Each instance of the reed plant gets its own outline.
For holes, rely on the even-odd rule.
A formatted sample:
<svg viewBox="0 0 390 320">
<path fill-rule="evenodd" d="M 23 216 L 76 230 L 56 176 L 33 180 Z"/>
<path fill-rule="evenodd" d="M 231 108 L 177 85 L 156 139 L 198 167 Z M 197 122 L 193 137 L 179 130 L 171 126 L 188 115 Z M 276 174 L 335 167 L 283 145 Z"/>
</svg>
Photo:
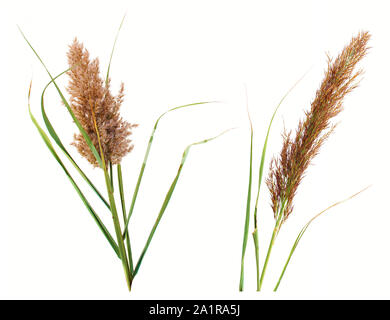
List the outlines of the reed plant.
<svg viewBox="0 0 390 320">
<path fill-rule="evenodd" d="M 282 136 L 283 144 L 280 154 L 272 159 L 270 166 L 269 175 L 266 182 L 271 198 L 271 205 L 274 216 L 275 222 L 267 252 L 266 253 L 262 270 L 260 273 L 260 264 L 258 228 L 258 205 L 261 183 L 262 185 L 265 158 L 270 130 L 277 111 L 291 89 L 283 98 L 274 111 L 268 127 L 260 161 L 257 194 L 253 216 L 254 220 L 254 230 L 252 234 L 254 242 L 257 274 L 256 283 L 257 291 L 261 290 L 268 264 L 274 244 L 282 226 L 293 211 L 293 201 L 299 186 L 309 166 L 314 158 L 319 152 L 322 145 L 334 131 L 336 126 L 332 121 L 342 110 L 344 97 L 358 86 L 358 80 L 362 70 L 356 70 L 356 65 L 366 54 L 368 49 L 367 45 L 370 38 L 369 32 L 361 32 L 353 38 L 350 42 L 334 60 L 328 56 L 328 66 L 323 80 L 317 92 L 309 110 L 305 111 L 305 118 L 300 121 L 294 135 L 289 131 L 285 131 Z M 249 230 L 252 181 L 253 128 L 251 123 L 250 168 L 250 173 L 241 261 L 241 268 L 239 290 L 242 291 L 244 287 L 244 262 Z M 308 222 L 302 229 L 295 242 L 274 291 L 276 291 L 285 272 L 293 253 L 306 230 L 313 220 L 329 209 L 359 194 L 362 190 L 347 199 L 336 203 L 323 211 Z"/>
<path fill-rule="evenodd" d="M 105 79 L 102 78 L 98 59 L 91 60 L 89 53 L 76 38 L 70 46 L 67 55 L 69 68 L 56 76 L 52 76 L 45 64 L 21 30 L 22 35 L 27 43 L 41 63 L 49 76 L 50 80 L 41 92 L 41 111 L 46 130 L 40 126 L 32 112 L 30 104 L 31 82 L 28 94 L 28 108 L 31 119 L 37 130 L 53 157 L 63 170 L 116 256 L 121 260 L 129 292 L 135 277 L 139 270 L 158 226 L 165 212 L 176 186 L 191 148 L 196 145 L 206 143 L 218 137 L 222 134 L 190 144 L 184 151 L 176 174 L 167 192 L 155 222 L 150 231 L 143 249 L 137 261 L 134 257 L 131 247 L 132 238 L 129 230 L 129 226 L 157 128 L 160 121 L 165 115 L 176 110 L 212 103 L 213 101 L 193 103 L 180 106 L 170 109 L 161 115 L 156 121 L 149 139 L 146 151 L 128 208 L 125 201 L 122 160 L 134 147 L 130 138 L 133 130 L 138 125 L 125 121 L 120 114 L 120 109 L 124 101 L 124 85 L 121 84 L 118 95 L 112 95 L 110 87 L 110 67 L 115 46 L 123 19 L 115 39 L 109 62 Z M 78 130 L 74 137 L 73 145 L 84 158 L 104 176 L 106 197 L 81 168 L 62 142 L 56 130 L 46 114 L 45 97 L 46 89 L 53 84 L 62 102 Z M 97 212 L 67 168 L 71 165 L 102 202 L 112 217 L 114 236 L 105 225 Z M 55 80 L 65 74 L 69 75 L 69 83 L 67 89 L 70 96 L 69 102 Z M 69 165 L 60 157 L 57 148 L 62 152 Z M 114 172 L 116 168 L 117 181 L 114 181 Z M 116 198 L 120 199 L 119 206 Z"/>
</svg>

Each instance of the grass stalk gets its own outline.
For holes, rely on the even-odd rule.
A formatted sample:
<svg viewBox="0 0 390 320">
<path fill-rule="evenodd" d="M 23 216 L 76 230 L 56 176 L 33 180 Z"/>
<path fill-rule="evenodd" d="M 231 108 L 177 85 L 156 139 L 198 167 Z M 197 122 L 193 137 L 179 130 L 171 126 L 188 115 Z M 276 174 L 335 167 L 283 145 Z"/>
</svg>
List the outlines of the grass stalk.
<svg viewBox="0 0 390 320">
<path fill-rule="evenodd" d="M 271 238 L 267 253 L 263 267 L 261 275 L 259 282 L 258 289 L 257 291 L 261 291 L 261 289 L 266 271 L 271 253 L 278 233 L 281 226 L 283 214 L 286 202 L 284 201 L 281 207 L 276 220 L 273 232 Z"/>
<path fill-rule="evenodd" d="M 123 186 L 122 170 L 121 164 L 117 165 L 118 186 L 120 196 L 123 218 L 124 223 L 126 220 L 126 209 L 124 193 Z M 127 251 L 129 262 L 129 266 L 131 274 L 133 273 L 133 262 L 131 246 L 130 239 L 130 235 L 128 235 L 125 240 L 126 242 Z"/>
<path fill-rule="evenodd" d="M 123 238 L 118 215 L 114 196 L 113 192 L 112 183 L 110 176 L 108 172 L 100 138 L 99 132 L 95 117 L 94 108 L 91 103 L 91 111 L 95 128 L 99 146 L 100 154 L 102 161 L 102 167 L 104 174 L 110 205 L 114 226 L 115 231 L 119 248 L 120 255 L 125 275 L 126 281 L 129 291 L 131 291 L 132 277 L 130 270 Z"/>
<path fill-rule="evenodd" d="M 112 190 L 111 186 L 111 182 L 106 168 L 104 168 L 104 173 L 110 204 L 112 215 L 115 231 L 119 248 L 120 255 L 125 275 L 127 285 L 130 292 L 131 290 L 132 278 L 133 278 L 131 274 L 127 257 L 126 250 L 122 236 L 122 233 L 116 207 L 115 201 Z"/>
</svg>

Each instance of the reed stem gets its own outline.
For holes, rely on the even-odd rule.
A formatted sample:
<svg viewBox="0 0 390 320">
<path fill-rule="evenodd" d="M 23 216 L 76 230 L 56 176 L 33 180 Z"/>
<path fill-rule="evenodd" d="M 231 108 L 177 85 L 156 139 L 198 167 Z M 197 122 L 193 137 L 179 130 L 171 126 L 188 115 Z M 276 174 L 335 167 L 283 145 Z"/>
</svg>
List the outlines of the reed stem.
<svg viewBox="0 0 390 320">
<path fill-rule="evenodd" d="M 131 291 L 132 277 L 130 271 L 126 253 L 126 249 L 124 243 L 118 215 L 116 207 L 115 199 L 113 193 L 113 188 L 112 181 L 110 176 L 107 168 L 105 159 L 98 128 L 97 126 L 94 109 L 94 108 L 91 102 L 91 109 L 94 125 L 96 132 L 99 146 L 102 165 L 102 169 L 103 169 L 109 200 L 114 226 L 115 232 L 116 233 L 120 256 L 124 270 L 126 281 L 129 291 Z"/>
<path fill-rule="evenodd" d="M 256 291 L 261 291 L 261 289 L 263 282 L 265 274 L 274 243 L 277 235 L 281 226 L 282 219 L 285 206 L 286 202 L 284 201 L 278 214 L 274 229 L 271 238 L 267 253 L 263 267 L 261 275 L 258 286 L 258 290 Z"/>
<path fill-rule="evenodd" d="M 131 290 L 132 276 L 130 272 L 128 261 L 126 253 L 126 249 L 124 243 L 121 229 L 117 212 L 115 201 L 112 190 L 110 178 L 103 160 L 103 167 L 108 194 L 110 205 L 114 226 L 120 253 L 120 255 L 125 274 L 127 285 L 130 292 Z"/>
<path fill-rule="evenodd" d="M 126 208 L 124 194 L 122 173 L 121 164 L 118 164 L 117 167 L 118 183 L 120 195 L 121 204 L 123 217 L 124 223 L 126 222 Z M 131 246 L 130 241 L 130 237 L 128 234 L 125 238 L 127 249 L 130 271 L 132 275 L 133 272 L 133 262 Z"/>
</svg>

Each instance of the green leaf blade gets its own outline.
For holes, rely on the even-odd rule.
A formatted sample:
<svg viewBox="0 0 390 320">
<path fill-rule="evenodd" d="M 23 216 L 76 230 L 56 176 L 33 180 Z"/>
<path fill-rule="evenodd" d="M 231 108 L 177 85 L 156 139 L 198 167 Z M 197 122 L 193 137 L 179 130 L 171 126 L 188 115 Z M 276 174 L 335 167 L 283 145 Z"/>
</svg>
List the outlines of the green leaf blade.
<svg viewBox="0 0 390 320">
<path fill-rule="evenodd" d="M 104 197 L 76 162 L 65 147 L 57 134 L 46 113 L 44 102 L 44 96 L 47 89 L 52 82 L 53 84 L 53 80 L 51 80 L 45 87 L 41 95 L 41 111 L 44 122 L 47 129 L 50 135 L 72 164 L 78 172 L 87 183 L 94 191 L 107 208 L 110 210 L 110 207 L 107 200 Z M 71 69 L 67 69 L 52 79 L 54 80 L 58 78 Z"/>
<path fill-rule="evenodd" d="M 93 218 L 97 224 L 99 228 L 103 234 L 118 257 L 119 257 L 119 249 L 115 241 L 107 229 L 94 210 L 87 200 L 75 181 L 68 171 L 58 155 L 55 150 L 49 138 L 45 132 L 38 123 L 31 111 L 30 103 L 31 85 L 30 83 L 30 87 L 28 97 L 28 109 L 30 117 L 34 125 L 38 131 L 45 144 L 54 158 L 61 167 L 70 181 L 72 185 L 75 189 L 82 201 Z"/>
</svg>

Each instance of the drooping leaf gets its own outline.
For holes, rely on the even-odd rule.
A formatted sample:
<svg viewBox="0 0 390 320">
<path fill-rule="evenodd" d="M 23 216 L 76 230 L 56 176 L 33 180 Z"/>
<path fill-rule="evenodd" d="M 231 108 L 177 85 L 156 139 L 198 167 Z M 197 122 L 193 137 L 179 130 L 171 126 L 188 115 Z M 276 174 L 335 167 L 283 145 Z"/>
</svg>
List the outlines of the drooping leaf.
<svg viewBox="0 0 390 320">
<path fill-rule="evenodd" d="M 299 233 L 293 245 L 283 269 L 278 281 L 274 289 L 276 292 L 284 275 L 288 265 L 294 252 L 298 245 L 303 235 L 306 231 L 307 229 L 314 220 L 330 209 L 351 199 L 355 197 L 369 188 L 371 186 L 368 186 L 360 191 L 345 199 L 337 202 L 328 207 L 316 215 L 306 223 Z"/>
<path fill-rule="evenodd" d="M 126 221 L 125 226 L 124 233 L 124 237 L 127 237 L 128 227 L 129 222 L 132 215 L 137 197 L 141 183 L 144 172 L 147 162 L 153 141 L 155 132 L 156 132 L 159 122 L 163 117 L 165 115 L 173 111 L 188 107 L 216 102 L 217 101 L 212 101 L 208 102 L 203 102 L 188 104 L 172 108 L 160 115 L 156 121 L 149 140 L 142 165 L 140 170 L 135 189 L 133 194 L 129 211 Z"/>
<path fill-rule="evenodd" d="M 181 162 L 177 173 L 167 193 L 157 218 L 151 230 L 148 238 L 136 265 L 134 272 L 134 276 L 137 274 L 142 262 L 145 255 L 148 249 L 152 239 L 170 200 L 175 188 L 178 181 L 184 165 L 190 150 L 192 146 L 206 143 L 215 139 L 219 137 L 225 133 L 231 129 L 229 129 L 214 137 L 207 139 L 191 144 L 185 149 L 183 153 Z"/>
</svg>

